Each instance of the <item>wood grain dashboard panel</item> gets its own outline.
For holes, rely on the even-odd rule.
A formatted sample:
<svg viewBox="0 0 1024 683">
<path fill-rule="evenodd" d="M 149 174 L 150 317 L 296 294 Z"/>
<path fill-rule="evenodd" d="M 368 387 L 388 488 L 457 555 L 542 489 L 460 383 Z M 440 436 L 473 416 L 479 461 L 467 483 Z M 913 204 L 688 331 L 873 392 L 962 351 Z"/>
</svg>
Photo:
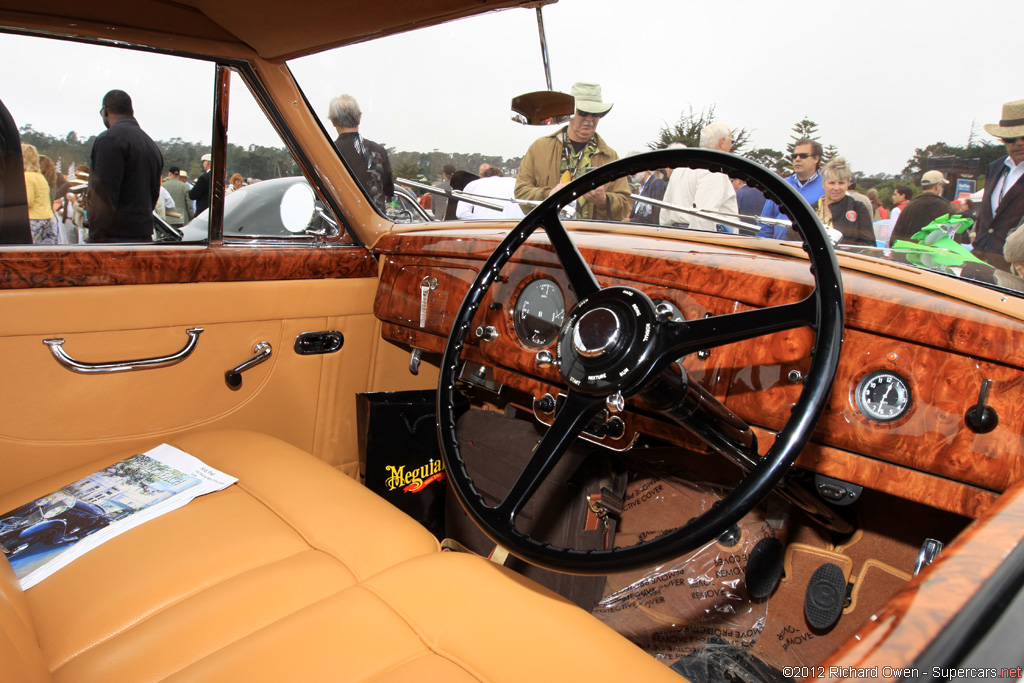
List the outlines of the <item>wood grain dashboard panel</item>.
<svg viewBox="0 0 1024 683">
<path fill-rule="evenodd" d="M 0 289 L 150 284 L 371 277 L 376 274 L 377 263 L 369 252 L 358 246 L 303 247 L 261 244 L 250 246 L 235 245 L 162 247 L 158 246 L 130 247 L 37 248 L 13 248 L 0 251 Z"/>
<path fill-rule="evenodd" d="M 1024 350 L 1013 343 L 1024 331 L 1022 322 L 967 303 L 858 272 L 843 271 L 847 317 L 843 354 L 828 405 L 800 462 L 811 469 L 915 499 L 936 501 L 936 507 L 974 516 L 991 504 L 994 492 L 1003 491 L 1024 475 Z M 792 302 L 807 296 L 813 283 L 806 262 L 710 245 L 656 241 L 633 237 L 575 234 L 577 245 L 602 285 L 628 285 L 677 305 L 688 319 Z M 442 349 L 448 326 L 480 266 L 501 236 L 405 235 L 391 237 L 378 245 L 383 262 L 375 311 L 391 338 L 425 348 Z M 714 349 L 684 359 L 685 370 L 739 415 L 768 433 L 781 427 L 799 393 L 814 336 L 810 329 L 796 329 Z M 493 326 L 499 334 L 492 343 L 471 338 L 467 347 L 486 364 L 514 376 L 531 378 L 525 388 L 564 385 L 556 369 L 536 366 L 536 351 L 518 341 L 511 320 L 512 307 L 525 281 L 542 275 L 559 283 L 568 310 L 577 302 L 543 235 L 533 237 L 503 269 L 478 311 L 474 326 Z M 898 371 L 911 385 L 912 405 L 906 416 L 890 423 L 871 422 L 857 407 L 853 392 L 860 379 L 876 368 Z M 989 434 L 976 434 L 965 426 L 965 411 L 976 403 L 984 379 L 992 380 L 987 403 L 999 414 L 999 426 Z M 426 324 L 419 327 L 420 291 L 416 281 L 432 274 L 451 289 L 428 298 Z M 665 439 L 664 429 L 647 425 L 648 432 Z"/>
</svg>

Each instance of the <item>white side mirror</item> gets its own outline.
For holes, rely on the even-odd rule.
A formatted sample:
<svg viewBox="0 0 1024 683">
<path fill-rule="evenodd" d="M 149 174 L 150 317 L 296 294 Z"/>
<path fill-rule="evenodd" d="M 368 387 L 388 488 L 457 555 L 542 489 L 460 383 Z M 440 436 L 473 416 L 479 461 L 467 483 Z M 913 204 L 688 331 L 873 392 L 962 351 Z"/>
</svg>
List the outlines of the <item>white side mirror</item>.
<svg viewBox="0 0 1024 683">
<path fill-rule="evenodd" d="M 289 187 L 282 197 L 279 209 L 282 222 L 286 230 L 294 234 L 301 234 L 309 227 L 315 208 L 315 197 L 311 188 L 303 182 L 297 182 Z"/>
</svg>

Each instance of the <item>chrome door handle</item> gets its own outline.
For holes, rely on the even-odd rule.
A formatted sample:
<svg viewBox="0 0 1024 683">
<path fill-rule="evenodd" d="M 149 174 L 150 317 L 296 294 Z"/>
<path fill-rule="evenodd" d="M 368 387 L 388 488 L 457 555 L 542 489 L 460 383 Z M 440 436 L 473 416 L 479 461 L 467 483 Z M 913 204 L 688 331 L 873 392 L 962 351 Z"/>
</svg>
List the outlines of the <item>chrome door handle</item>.
<svg viewBox="0 0 1024 683">
<path fill-rule="evenodd" d="M 125 361 L 93 363 L 78 361 L 67 354 L 62 347 L 66 339 L 58 338 L 43 340 L 59 364 L 71 371 L 84 374 L 97 373 L 109 373 L 165 367 L 179 363 L 189 356 L 196 347 L 199 335 L 205 328 L 192 328 L 185 331 L 190 338 L 181 351 L 167 356 Z"/>
<path fill-rule="evenodd" d="M 255 355 L 241 364 L 225 373 L 225 381 L 232 390 L 240 388 L 242 381 L 241 373 L 267 360 L 272 354 L 272 348 L 269 342 L 264 341 L 257 343 L 254 347 L 253 351 Z"/>
</svg>

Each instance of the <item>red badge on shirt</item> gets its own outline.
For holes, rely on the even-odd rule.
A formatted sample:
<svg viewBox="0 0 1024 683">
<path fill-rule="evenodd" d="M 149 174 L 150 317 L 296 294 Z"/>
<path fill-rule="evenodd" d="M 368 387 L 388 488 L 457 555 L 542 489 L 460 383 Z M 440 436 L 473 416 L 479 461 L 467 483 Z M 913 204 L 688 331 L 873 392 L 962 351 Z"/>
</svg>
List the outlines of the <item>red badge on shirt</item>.
<svg viewBox="0 0 1024 683">
<path fill-rule="evenodd" d="M 857 216 L 856 211 L 852 210 L 846 212 L 845 217 L 850 222 L 856 222 Z"/>
</svg>

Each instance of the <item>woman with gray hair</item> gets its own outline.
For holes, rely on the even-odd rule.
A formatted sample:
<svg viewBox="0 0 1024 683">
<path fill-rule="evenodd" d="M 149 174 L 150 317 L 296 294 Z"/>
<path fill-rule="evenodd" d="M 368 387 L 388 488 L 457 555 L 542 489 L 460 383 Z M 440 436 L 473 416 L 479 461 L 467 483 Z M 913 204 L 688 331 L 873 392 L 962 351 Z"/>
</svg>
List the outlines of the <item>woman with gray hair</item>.
<svg viewBox="0 0 1024 683">
<path fill-rule="evenodd" d="M 841 242 L 846 245 L 876 246 L 871 217 L 865 205 L 847 194 L 851 172 L 844 158 L 838 157 L 828 163 L 822 171 L 822 175 L 825 194 L 817 203 L 815 211 L 826 227 L 839 231 L 842 235 Z"/>
</svg>

